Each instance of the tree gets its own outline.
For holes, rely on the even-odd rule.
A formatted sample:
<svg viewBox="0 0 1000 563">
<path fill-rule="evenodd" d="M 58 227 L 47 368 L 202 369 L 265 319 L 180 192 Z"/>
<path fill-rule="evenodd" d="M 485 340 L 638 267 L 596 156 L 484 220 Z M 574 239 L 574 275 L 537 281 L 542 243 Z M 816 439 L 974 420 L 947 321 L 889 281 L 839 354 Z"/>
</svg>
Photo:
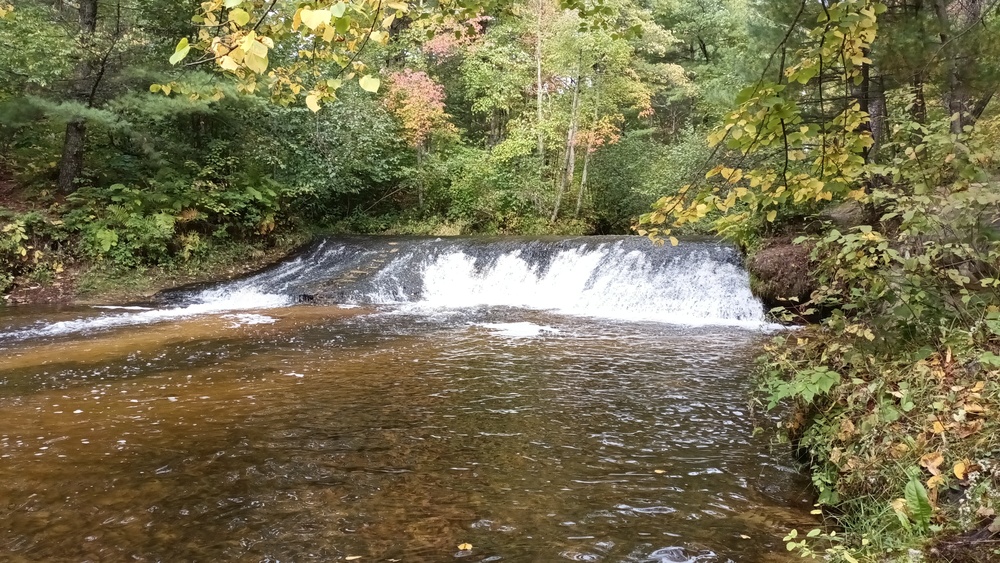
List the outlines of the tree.
<svg viewBox="0 0 1000 563">
<path fill-rule="evenodd" d="M 386 108 L 400 120 L 404 137 L 409 145 L 416 150 L 418 169 L 430 151 L 433 138 L 455 136 L 456 130 L 445 111 L 444 89 L 422 71 L 403 70 L 389 75 L 389 88 L 385 100 Z M 418 205 L 424 206 L 424 186 L 418 182 Z"/>
</svg>

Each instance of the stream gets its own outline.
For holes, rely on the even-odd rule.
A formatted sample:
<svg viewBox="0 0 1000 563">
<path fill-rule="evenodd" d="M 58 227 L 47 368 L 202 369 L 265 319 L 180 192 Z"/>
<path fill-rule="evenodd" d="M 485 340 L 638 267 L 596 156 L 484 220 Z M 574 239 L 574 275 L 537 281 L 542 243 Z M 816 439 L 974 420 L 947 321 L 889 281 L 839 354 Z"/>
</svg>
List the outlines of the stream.
<svg viewBox="0 0 1000 563">
<path fill-rule="evenodd" d="M 769 432 L 754 432 L 755 426 L 773 427 L 777 419 L 749 412 L 753 359 L 772 331 L 734 250 L 707 240 L 657 248 L 637 237 L 514 239 L 353 238 L 325 239 L 282 263 L 238 282 L 174 291 L 147 305 L 92 307 L 22 306 L 0 310 L 0 522 L 0 559 L 12 561 L 612 561 L 617 562 L 790 561 L 782 539 L 789 529 L 815 526 L 810 488 L 785 447 L 772 448 Z"/>
</svg>

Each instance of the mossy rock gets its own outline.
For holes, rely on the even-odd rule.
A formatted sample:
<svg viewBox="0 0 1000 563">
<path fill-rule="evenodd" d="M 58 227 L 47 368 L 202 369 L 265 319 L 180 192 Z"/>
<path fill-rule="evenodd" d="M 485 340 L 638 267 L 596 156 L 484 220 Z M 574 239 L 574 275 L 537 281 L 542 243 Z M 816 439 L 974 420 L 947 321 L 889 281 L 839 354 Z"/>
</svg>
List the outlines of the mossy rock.
<svg viewBox="0 0 1000 563">
<path fill-rule="evenodd" d="M 817 282 L 811 271 L 809 255 L 812 247 L 806 244 L 794 244 L 788 240 L 771 241 L 747 260 L 747 268 L 751 276 L 751 288 L 769 309 L 780 306 L 793 308 L 807 301 L 818 286 Z"/>
</svg>

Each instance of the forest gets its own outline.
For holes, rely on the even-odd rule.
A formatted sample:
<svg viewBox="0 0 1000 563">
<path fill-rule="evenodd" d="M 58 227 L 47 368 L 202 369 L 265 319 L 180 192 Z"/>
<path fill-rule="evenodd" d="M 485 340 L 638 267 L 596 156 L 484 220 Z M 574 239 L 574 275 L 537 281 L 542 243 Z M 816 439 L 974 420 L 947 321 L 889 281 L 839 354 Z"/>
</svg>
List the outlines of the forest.
<svg viewBox="0 0 1000 563">
<path fill-rule="evenodd" d="M 0 2 L 0 293 L 57 282 L 68 272 L 96 272 L 111 279 L 125 271 L 197 269 L 224 256 L 268 251 L 313 233 L 538 235 L 637 233 L 674 246 L 691 234 L 723 236 L 745 252 L 755 287 L 779 319 L 809 325 L 774 337 L 761 360 L 760 410 L 793 405 L 779 430 L 809 469 L 828 527 L 789 532 L 788 550 L 839 561 L 904 559 L 912 547 L 945 561 L 993 561 L 1000 554 L 1000 207 L 1000 2 L 989 0 L 563 0 L 430 2 L 239 0 L 77 0 Z"/>
</svg>

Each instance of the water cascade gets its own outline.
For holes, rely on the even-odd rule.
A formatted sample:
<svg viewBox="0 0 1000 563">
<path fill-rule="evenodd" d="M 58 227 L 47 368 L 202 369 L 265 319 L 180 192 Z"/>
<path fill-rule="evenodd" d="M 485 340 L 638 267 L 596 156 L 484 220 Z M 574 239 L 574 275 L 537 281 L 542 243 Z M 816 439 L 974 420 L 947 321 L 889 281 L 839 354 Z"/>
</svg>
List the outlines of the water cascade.
<svg viewBox="0 0 1000 563">
<path fill-rule="evenodd" d="M 292 258 L 247 278 L 205 288 L 170 291 L 147 310 L 102 310 L 100 316 L 61 321 L 14 331 L 0 332 L 0 339 L 31 336 L 48 336 L 208 314 L 282 307 L 306 300 L 347 305 L 392 306 L 420 310 L 504 307 L 552 311 L 562 314 L 621 320 L 697 325 L 730 325 L 758 327 L 766 324 L 763 306 L 750 292 L 748 276 L 735 249 L 713 241 L 685 241 L 676 247 L 655 245 L 640 237 L 590 237 L 529 239 L 340 237 L 323 239 Z"/>
</svg>

